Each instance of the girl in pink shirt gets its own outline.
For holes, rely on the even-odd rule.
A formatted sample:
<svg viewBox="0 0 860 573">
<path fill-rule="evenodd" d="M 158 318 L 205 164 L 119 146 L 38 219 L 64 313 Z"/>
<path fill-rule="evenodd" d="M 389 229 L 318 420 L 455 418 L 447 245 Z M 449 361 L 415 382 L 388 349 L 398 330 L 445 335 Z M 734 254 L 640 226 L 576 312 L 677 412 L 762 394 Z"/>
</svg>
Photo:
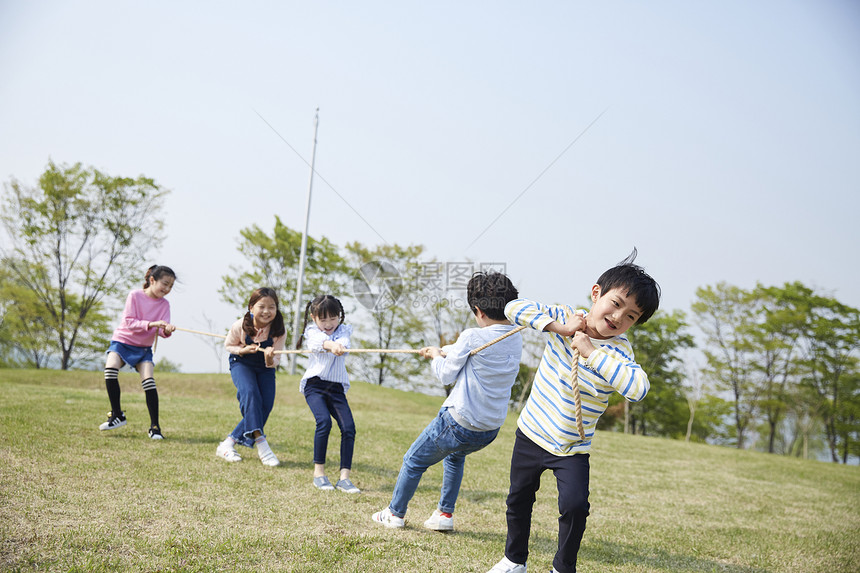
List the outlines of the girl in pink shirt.
<svg viewBox="0 0 860 573">
<path fill-rule="evenodd" d="M 108 420 L 99 426 L 100 431 L 119 428 L 127 423 L 120 401 L 121 392 L 118 380 L 119 369 L 125 364 L 135 368 L 140 374 L 151 422 L 148 432 L 150 438 L 154 440 L 164 439 L 158 421 L 158 396 L 154 379 L 154 370 L 152 348 L 156 336 L 169 337 L 176 328 L 170 323 L 170 304 L 164 297 L 170 292 L 175 280 L 175 272 L 167 266 L 153 265 L 146 271 L 143 290 L 134 290 L 129 293 L 120 323 L 112 335 L 104 372 L 106 387 L 112 410 L 108 414 Z"/>
</svg>

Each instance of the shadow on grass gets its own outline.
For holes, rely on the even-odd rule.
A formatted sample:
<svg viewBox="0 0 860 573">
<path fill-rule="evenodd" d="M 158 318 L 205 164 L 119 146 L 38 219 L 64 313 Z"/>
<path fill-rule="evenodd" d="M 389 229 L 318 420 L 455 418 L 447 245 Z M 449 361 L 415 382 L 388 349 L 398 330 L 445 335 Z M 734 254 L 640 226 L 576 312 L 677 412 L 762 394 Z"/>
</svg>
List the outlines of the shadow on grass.
<svg viewBox="0 0 860 573">
<path fill-rule="evenodd" d="M 633 564 L 644 566 L 651 569 L 675 572 L 703 572 L 718 571 L 722 573 L 770 573 L 770 570 L 751 566 L 737 565 L 680 553 L 673 553 L 647 546 L 637 546 L 599 539 L 590 538 L 587 532 L 578 556 L 581 566 L 583 561 L 587 561 L 613 565 Z M 505 549 L 506 533 L 473 530 L 473 531 L 456 530 L 445 534 L 472 539 L 484 545 L 498 547 L 500 555 Z M 550 562 L 557 543 L 557 537 L 534 532 L 530 536 L 531 553 L 534 558 L 539 551 L 548 552 Z"/>
<path fill-rule="evenodd" d="M 580 557 L 592 561 L 602 562 L 608 564 L 636 563 L 645 565 L 650 568 L 681 572 L 688 571 L 719 571 L 725 573 L 768 573 L 769 570 L 756 567 L 730 564 L 696 556 L 679 553 L 672 553 L 651 547 L 641 547 L 594 538 L 585 540 L 580 551 Z"/>
</svg>

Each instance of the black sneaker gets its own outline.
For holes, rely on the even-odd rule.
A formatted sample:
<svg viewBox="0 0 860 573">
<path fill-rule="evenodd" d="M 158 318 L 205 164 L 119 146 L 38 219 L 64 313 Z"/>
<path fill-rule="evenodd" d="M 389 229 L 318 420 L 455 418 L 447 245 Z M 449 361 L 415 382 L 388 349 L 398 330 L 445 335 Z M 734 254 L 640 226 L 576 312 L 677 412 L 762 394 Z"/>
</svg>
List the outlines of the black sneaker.
<svg viewBox="0 0 860 573">
<path fill-rule="evenodd" d="M 153 440 L 163 440 L 164 438 L 159 427 L 157 426 L 152 426 L 148 431 L 149 437 Z"/>
<path fill-rule="evenodd" d="M 123 412 L 121 412 L 116 416 L 111 412 L 107 412 L 108 420 L 99 426 L 99 430 L 109 430 L 118 428 L 124 426 L 127 422 Z"/>
</svg>

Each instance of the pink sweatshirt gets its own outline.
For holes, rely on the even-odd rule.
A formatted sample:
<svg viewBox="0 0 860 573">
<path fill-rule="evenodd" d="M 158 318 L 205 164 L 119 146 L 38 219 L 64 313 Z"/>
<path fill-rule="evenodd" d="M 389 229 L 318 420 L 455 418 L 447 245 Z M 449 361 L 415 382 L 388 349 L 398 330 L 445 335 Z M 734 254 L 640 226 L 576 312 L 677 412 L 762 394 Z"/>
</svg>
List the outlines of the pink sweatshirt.
<svg viewBox="0 0 860 573">
<path fill-rule="evenodd" d="M 170 324 L 170 306 L 166 298 L 153 298 L 147 295 L 141 288 L 130 292 L 127 298 L 120 323 L 113 333 L 112 340 L 139 347 L 150 347 L 154 342 L 157 330 L 165 338 L 170 336 L 159 329 L 148 329 L 148 323 L 162 320 Z"/>
<path fill-rule="evenodd" d="M 238 355 L 239 351 L 245 344 L 245 333 L 243 329 L 243 319 L 238 319 L 231 327 L 225 340 L 225 348 L 228 353 Z M 268 325 L 260 329 L 256 329 L 256 333 L 252 340 L 255 343 L 265 342 L 269 338 L 270 326 Z M 286 337 L 286 333 L 281 336 L 273 338 L 273 346 L 276 351 L 284 350 Z M 273 357 L 273 363 L 272 367 L 276 368 L 279 364 L 281 355 L 275 354 Z"/>
</svg>

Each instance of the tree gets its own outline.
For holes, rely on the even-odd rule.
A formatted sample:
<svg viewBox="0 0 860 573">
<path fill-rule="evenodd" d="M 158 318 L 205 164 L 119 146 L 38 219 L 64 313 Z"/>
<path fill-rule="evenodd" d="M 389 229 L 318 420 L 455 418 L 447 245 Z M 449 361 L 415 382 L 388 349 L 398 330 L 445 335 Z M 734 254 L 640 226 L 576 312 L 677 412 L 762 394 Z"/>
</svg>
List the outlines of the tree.
<svg viewBox="0 0 860 573">
<path fill-rule="evenodd" d="M 280 309 L 284 318 L 288 343 L 292 338 L 294 295 L 296 290 L 301 249 L 302 233 L 285 226 L 276 215 L 272 233 L 268 234 L 256 225 L 241 230 L 237 248 L 246 258 L 246 267 L 230 266 L 231 273 L 222 277 L 223 284 L 219 291 L 224 301 L 234 305 L 239 309 L 245 309 L 250 293 L 256 288 L 265 286 L 275 289 L 280 299 Z M 311 299 L 318 294 L 331 294 L 340 297 L 348 275 L 348 267 L 337 246 L 325 238 L 315 239 L 309 236 L 307 244 L 307 260 L 303 283 L 304 298 Z"/>
<path fill-rule="evenodd" d="M 388 349 L 408 346 L 416 348 L 425 345 L 426 319 L 408 298 L 405 286 L 411 281 L 408 272 L 424 251 L 423 246 L 382 245 L 372 249 L 354 241 L 346 246 L 356 272 L 353 291 L 359 303 L 359 311 L 368 315 L 366 331 L 368 338 L 359 342 L 362 347 Z M 356 369 L 369 381 L 382 385 L 390 378 L 406 381 L 422 372 L 426 365 L 414 355 L 379 353 L 359 354 L 351 361 Z"/>
<path fill-rule="evenodd" d="M 798 371 L 796 357 L 800 339 L 805 331 L 807 316 L 807 301 L 812 294 L 811 290 L 799 283 L 788 283 L 781 287 L 765 287 L 759 284 L 750 296 L 761 322 L 759 327 L 750 329 L 749 338 L 753 351 L 759 356 L 749 364 L 759 380 L 760 396 L 757 407 L 766 420 L 767 451 L 774 454 L 778 431 L 789 406 L 789 396 L 797 382 Z"/>
<path fill-rule="evenodd" d="M 699 404 L 702 399 L 704 387 L 702 379 L 700 375 L 700 369 L 698 365 L 687 363 L 688 373 L 687 378 L 688 384 L 684 389 L 684 393 L 688 404 L 689 414 L 685 437 L 685 441 L 689 442 L 691 438 L 693 426 L 695 422 L 695 415 Z"/>
<path fill-rule="evenodd" d="M 843 451 L 842 460 L 847 461 L 848 453 L 852 450 L 851 441 L 855 439 L 858 432 L 858 407 L 860 403 L 860 390 L 858 386 L 858 360 L 854 354 L 860 345 L 860 311 L 841 303 L 830 297 L 815 295 L 809 297 L 809 305 L 807 317 L 807 335 L 804 339 L 803 359 L 804 375 L 803 382 L 810 390 L 816 401 L 816 409 L 823 423 L 832 461 L 837 462 L 840 458 L 839 451 Z"/>
<path fill-rule="evenodd" d="M 685 434 L 688 417 L 688 405 L 683 389 L 683 363 L 679 353 L 683 350 L 693 346 L 693 337 L 686 330 L 687 326 L 685 314 L 678 309 L 670 313 L 659 311 L 645 323 L 631 328 L 628 335 L 635 352 L 636 360 L 648 375 L 651 387 L 647 399 L 628 406 L 628 415 L 631 421 L 631 433 L 637 433 L 637 422 L 640 435 L 652 434 L 678 438 Z"/>
<path fill-rule="evenodd" d="M 104 345 L 98 337 L 109 331 L 103 302 L 120 294 L 143 277 L 143 262 L 151 248 L 160 242 L 163 225 L 160 215 L 161 203 L 166 191 L 149 178 L 142 176 L 137 178 L 113 177 L 92 168 L 84 168 L 80 163 L 70 166 L 49 162 L 36 187 L 30 187 L 14 179 L 6 185 L 1 220 L 9 240 L 1 250 L 3 264 L 16 284 L 32 295 L 34 308 L 26 319 L 45 323 L 51 345 L 50 355 L 58 357 L 61 369 L 68 369 L 78 358 L 92 355 L 94 347 Z M 42 332 L 36 332 L 32 341 L 35 345 Z"/>
<path fill-rule="evenodd" d="M 218 365 L 218 373 L 222 373 L 225 360 L 226 351 L 223 339 L 209 336 L 202 336 L 199 340 L 211 349 Z M 202 316 L 206 332 L 217 333 L 222 330 L 225 331 L 228 329 L 220 329 L 215 323 L 215 321 L 210 318 L 203 311 Z"/>
<path fill-rule="evenodd" d="M 177 373 L 181 372 L 181 364 L 173 362 L 167 358 L 161 358 L 154 364 L 154 368 L 156 372 L 161 373 Z"/>
<path fill-rule="evenodd" d="M 38 300 L 33 292 L 20 283 L 7 269 L 0 268 L 0 307 L 2 314 L 0 321 L 0 354 L 3 366 L 40 368 L 48 366 L 52 344 L 50 338 L 50 327 L 40 315 Z"/>
<path fill-rule="evenodd" d="M 419 281 L 415 281 L 414 287 L 405 290 L 411 291 L 406 298 L 417 313 L 424 313 L 428 318 L 427 322 L 432 326 L 432 331 L 428 329 L 423 338 L 427 345 L 442 347 L 455 343 L 464 330 L 476 326 L 474 315 L 470 309 L 465 296 L 457 296 L 446 291 L 442 287 L 442 281 L 430 280 L 424 280 L 420 277 L 425 274 L 424 269 L 430 268 L 441 269 L 443 264 L 435 260 L 431 260 L 414 265 L 410 264 L 407 268 L 406 276 L 411 279 L 418 275 Z M 454 386 L 444 386 L 446 397 Z"/>
<path fill-rule="evenodd" d="M 741 450 L 745 444 L 746 431 L 754 420 L 758 398 L 759 388 L 755 383 L 750 366 L 754 359 L 749 337 L 754 320 L 754 306 L 749 292 L 725 283 L 720 283 L 713 287 L 698 288 L 692 309 L 706 338 L 705 355 L 709 366 L 706 372 L 715 382 L 732 392 L 737 446 Z"/>
</svg>

